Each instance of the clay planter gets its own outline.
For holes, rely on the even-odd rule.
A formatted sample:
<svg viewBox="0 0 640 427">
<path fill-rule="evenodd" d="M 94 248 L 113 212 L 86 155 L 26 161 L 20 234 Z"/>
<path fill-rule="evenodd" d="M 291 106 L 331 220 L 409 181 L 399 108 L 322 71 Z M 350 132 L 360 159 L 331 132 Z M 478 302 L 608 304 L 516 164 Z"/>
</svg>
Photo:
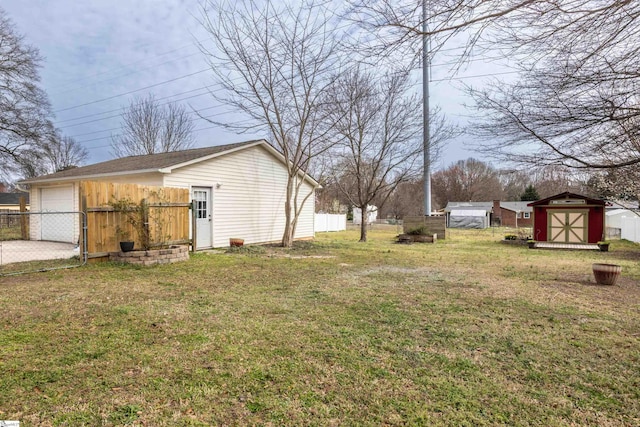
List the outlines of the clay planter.
<svg viewBox="0 0 640 427">
<path fill-rule="evenodd" d="M 592 267 L 596 283 L 603 285 L 615 285 L 621 273 L 621 266 L 612 264 L 593 263 Z"/>
<path fill-rule="evenodd" d="M 230 247 L 242 247 L 244 243 L 244 239 L 238 238 L 231 238 L 230 237 L 229 242 Z"/>
</svg>

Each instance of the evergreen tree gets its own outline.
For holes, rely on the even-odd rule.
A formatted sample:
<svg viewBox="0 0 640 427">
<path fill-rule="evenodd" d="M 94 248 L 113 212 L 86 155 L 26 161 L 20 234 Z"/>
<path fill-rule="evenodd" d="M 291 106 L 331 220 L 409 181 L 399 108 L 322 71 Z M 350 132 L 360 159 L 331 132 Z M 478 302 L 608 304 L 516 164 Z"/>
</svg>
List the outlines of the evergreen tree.
<svg viewBox="0 0 640 427">
<path fill-rule="evenodd" d="M 525 190 L 523 194 L 520 196 L 520 200 L 523 201 L 536 201 L 540 199 L 540 197 L 537 191 L 531 183 Z"/>
</svg>

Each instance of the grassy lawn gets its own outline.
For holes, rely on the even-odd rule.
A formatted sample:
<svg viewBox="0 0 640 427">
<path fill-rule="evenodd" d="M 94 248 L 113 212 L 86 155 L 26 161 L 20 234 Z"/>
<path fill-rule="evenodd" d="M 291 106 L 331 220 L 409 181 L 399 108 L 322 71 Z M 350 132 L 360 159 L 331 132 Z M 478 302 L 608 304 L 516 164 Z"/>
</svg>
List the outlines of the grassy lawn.
<svg viewBox="0 0 640 427">
<path fill-rule="evenodd" d="M 145 268 L 105 264 L 0 279 L 0 420 L 21 420 L 21 426 L 131 425 L 150 426 L 259 425 L 412 425 L 457 426 L 507 425 L 530 426 L 640 426 L 640 246 L 615 241 L 607 253 L 532 250 L 500 243 L 503 232 L 453 230 L 448 239 L 432 244 L 395 245 L 395 230 L 371 230 L 369 244 L 358 243 L 356 231 L 318 235 L 314 243 L 302 243 L 292 250 L 256 247 L 228 254 L 198 253 L 185 263 Z M 624 266 L 617 286 L 596 286 L 590 269 L 593 262 L 611 262 Z"/>
</svg>

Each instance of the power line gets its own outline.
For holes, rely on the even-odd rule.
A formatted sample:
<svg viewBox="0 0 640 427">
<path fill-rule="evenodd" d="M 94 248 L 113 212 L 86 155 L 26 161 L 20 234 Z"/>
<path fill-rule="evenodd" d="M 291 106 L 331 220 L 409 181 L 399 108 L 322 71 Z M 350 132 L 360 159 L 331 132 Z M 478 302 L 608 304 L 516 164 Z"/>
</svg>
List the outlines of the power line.
<svg viewBox="0 0 640 427">
<path fill-rule="evenodd" d="M 196 75 L 210 70 L 210 67 L 205 69 L 164 81 L 151 85 L 141 88 L 119 94 L 85 103 L 70 107 L 54 111 L 54 113 L 57 113 L 74 109 L 89 105 L 98 103 L 117 98 L 122 96 L 127 95 L 169 83 L 182 79 Z"/>
<path fill-rule="evenodd" d="M 202 93 L 195 95 L 183 98 L 170 101 L 159 105 L 166 105 L 172 103 L 190 99 L 209 94 L 209 90 L 213 85 L 209 86 L 205 86 L 176 94 L 170 95 L 156 99 L 157 101 L 171 98 L 175 96 L 183 95 L 189 93 L 206 89 L 206 91 Z M 98 113 L 95 113 L 53 123 L 58 124 L 70 121 L 80 120 L 80 119 L 93 117 L 98 116 L 103 114 L 107 114 L 115 112 L 120 112 L 124 109 L 122 107 L 115 109 L 106 111 Z M 117 117 L 119 114 L 115 116 L 111 116 L 89 121 L 70 125 L 65 125 L 60 127 L 65 128 L 72 127 L 84 124 L 102 120 L 110 118 Z"/>
<path fill-rule="evenodd" d="M 76 142 L 79 144 L 85 144 L 90 142 L 102 140 L 106 139 L 110 139 L 116 137 L 122 136 L 122 134 L 114 134 L 116 135 L 112 135 L 85 140 L 79 141 Z M 225 112 L 213 114 L 205 117 L 201 117 L 199 116 L 192 119 L 189 119 L 189 121 L 193 122 L 197 120 L 205 120 L 214 117 L 220 116 L 226 114 L 230 113 L 226 111 Z M 210 109 L 218 107 L 219 108 L 223 106 L 212 106 L 214 107 L 209 107 L 206 109 Z M 196 113 L 198 112 L 194 112 L 192 113 Z M 204 108 L 203 110 L 200 111 L 204 111 Z"/>
<path fill-rule="evenodd" d="M 92 134 L 101 133 L 109 131 L 118 130 L 122 128 L 120 127 L 116 127 L 118 128 L 113 128 L 101 130 L 74 135 L 69 136 L 74 139 L 81 136 L 92 135 Z M 210 110 L 210 109 L 214 108 L 218 108 L 221 106 L 219 105 L 209 107 L 200 109 L 197 111 L 187 111 L 188 114 L 196 114 L 202 111 Z M 122 115 L 120 114 L 119 114 L 115 116 L 110 116 L 109 118 L 115 117 L 119 117 Z M 159 104 L 162 105 L 167 105 L 168 103 L 166 104 Z M 86 123 L 90 123 L 88 122 L 83 122 Z"/>
<path fill-rule="evenodd" d="M 150 58 L 146 58 L 131 62 L 112 69 L 89 75 L 74 80 L 57 86 L 54 86 L 53 89 L 62 87 L 71 86 L 81 81 L 87 80 L 95 77 L 107 74 L 121 70 L 125 70 L 134 65 L 148 61 L 151 59 L 158 58 L 165 55 L 191 47 L 195 45 L 194 43 L 189 43 L 191 44 L 181 46 L 177 48 L 158 54 Z M 206 40 L 206 39 L 202 40 L 196 40 L 195 43 L 200 43 Z M 147 43 L 141 46 L 146 46 L 151 43 Z"/>
<path fill-rule="evenodd" d="M 70 89 L 58 92 L 53 93 L 52 95 L 59 95 L 80 90 L 96 84 L 109 82 L 115 80 L 135 74 L 141 73 L 148 70 L 157 68 L 158 67 L 170 63 L 198 55 L 200 53 L 193 53 L 185 56 L 175 58 L 149 67 L 127 72 L 128 73 L 123 74 L 113 77 L 101 80 L 93 81 L 85 85 L 79 86 L 74 87 Z"/>
<path fill-rule="evenodd" d="M 196 132 L 198 132 L 211 129 L 216 129 L 220 127 L 218 126 L 208 126 L 210 127 L 201 128 L 193 130 L 194 134 Z M 102 148 L 108 148 L 112 146 L 110 145 L 100 145 L 102 146 L 86 147 L 87 150 L 92 150 Z"/>
<path fill-rule="evenodd" d="M 438 82 L 454 80 L 461 80 L 474 78 L 489 77 L 500 75 L 516 74 L 520 72 L 518 71 L 510 71 L 508 72 L 500 72 L 485 74 L 473 75 L 467 76 L 451 77 L 439 79 L 435 79 L 429 80 L 432 82 Z"/>
</svg>

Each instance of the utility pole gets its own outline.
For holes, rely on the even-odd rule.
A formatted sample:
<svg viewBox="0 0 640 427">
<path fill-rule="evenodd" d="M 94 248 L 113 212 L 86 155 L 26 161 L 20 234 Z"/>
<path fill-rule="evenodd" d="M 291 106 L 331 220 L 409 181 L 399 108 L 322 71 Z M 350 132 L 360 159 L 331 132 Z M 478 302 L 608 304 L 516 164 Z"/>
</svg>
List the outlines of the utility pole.
<svg viewBox="0 0 640 427">
<path fill-rule="evenodd" d="M 427 0 L 422 0 L 422 20 L 423 42 L 422 55 L 423 77 L 423 150 L 424 162 L 423 166 L 424 190 L 424 216 L 431 216 L 431 192 L 430 169 L 430 149 L 429 116 L 430 118 L 429 109 L 429 39 L 427 33 L 428 29 L 427 22 Z"/>
</svg>

